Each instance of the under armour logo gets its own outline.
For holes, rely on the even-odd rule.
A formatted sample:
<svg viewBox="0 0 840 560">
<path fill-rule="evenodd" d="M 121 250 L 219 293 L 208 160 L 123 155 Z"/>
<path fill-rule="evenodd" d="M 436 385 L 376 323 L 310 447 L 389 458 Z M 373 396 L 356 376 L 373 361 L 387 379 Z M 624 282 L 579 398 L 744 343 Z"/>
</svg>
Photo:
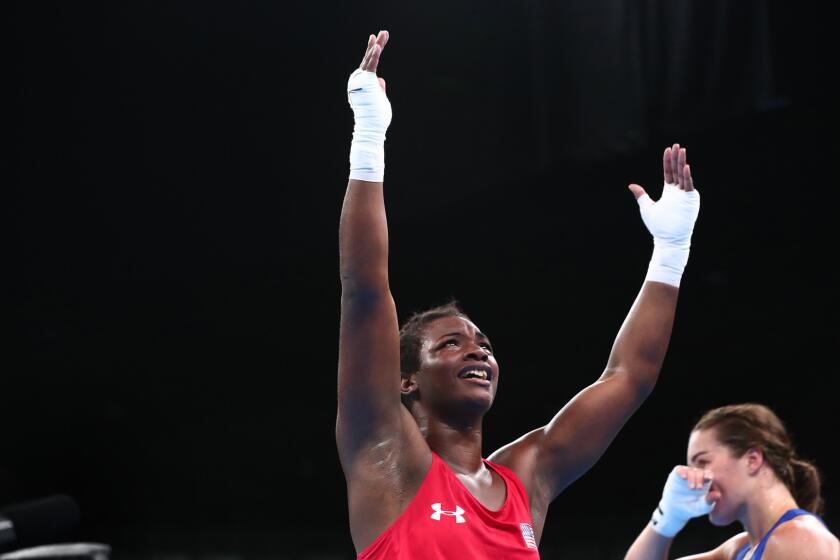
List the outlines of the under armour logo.
<svg viewBox="0 0 840 560">
<path fill-rule="evenodd" d="M 431 508 L 435 511 L 430 516 L 432 520 L 441 521 L 441 515 L 454 516 L 456 519 L 456 523 L 465 523 L 465 519 L 463 515 L 466 511 L 460 507 L 456 505 L 455 511 L 451 511 L 443 510 L 440 503 L 431 504 Z"/>
</svg>

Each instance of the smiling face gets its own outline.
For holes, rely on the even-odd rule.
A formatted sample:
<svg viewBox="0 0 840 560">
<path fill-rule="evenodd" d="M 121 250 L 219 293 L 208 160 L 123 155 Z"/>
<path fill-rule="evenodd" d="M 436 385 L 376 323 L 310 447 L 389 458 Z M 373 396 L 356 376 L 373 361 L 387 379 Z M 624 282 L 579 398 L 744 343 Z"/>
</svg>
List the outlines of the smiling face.
<svg viewBox="0 0 840 560">
<path fill-rule="evenodd" d="M 692 431 L 689 441 L 687 457 L 689 466 L 703 469 L 712 473 L 713 480 L 709 493 L 710 500 L 715 502 L 715 507 L 709 515 L 710 521 L 715 525 L 724 526 L 742 518 L 747 506 L 747 500 L 756 488 L 758 469 L 761 465 L 761 453 L 754 450 L 747 451 L 742 457 L 735 457 L 730 448 L 721 443 L 717 438 L 714 428 Z"/>
<path fill-rule="evenodd" d="M 415 392 L 426 410 L 444 415 L 483 414 L 489 409 L 494 399 L 498 383 L 499 369 L 488 338 L 468 319 L 456 315 L 433 320 L 424 328 L 420 353 L 420 366 L 418 372 L 403 380 L 403 392 Z"/>
</svg>

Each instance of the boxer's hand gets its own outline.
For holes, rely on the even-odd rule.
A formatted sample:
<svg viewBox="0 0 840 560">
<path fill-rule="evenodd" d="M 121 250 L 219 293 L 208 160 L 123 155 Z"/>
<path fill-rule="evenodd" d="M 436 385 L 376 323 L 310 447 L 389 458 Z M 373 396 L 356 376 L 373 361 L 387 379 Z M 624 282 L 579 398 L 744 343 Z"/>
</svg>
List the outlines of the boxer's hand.
<svg viewBox="0 0 840 560">
<path fill-rule="evenodd" d="M 643 222 L 653 237 L 654 249 L 646 280 L 661 282 L 679 287 L 682 275 L 688 260 L 692 233 L 700 209 L 700 194 L 694 187 L 690 169 L 686 161 L 686 151 L 677 144 L 665 149 L 663 157 L 664 185 L 662 195 L 658 201 L 653 201 L 641 186 L 632 183 L 629 188 L 636 198 Z"/>
<path fill-rule="evenodd" d="M 682 529 L 691 518 L 698 517 L 709 513 L 714 508 L 714 503 L 708 501 L 708 494 L 712 481 L 712 476 L 710 472 L 695 468 L 684 466 L 678 466 L 670 473 L 663 490 L 663 494 L 659 504 L 652 517 L 651 524 L 652 528 L 661 535 L 668 537 L 673 537 Z"/>
<path fill-rule="evenodd" d="M 694 187 L 689 166 L 686 162 L 686 150 L 675 143 L 672 148 L 666 148 L 663 157 L 664 185 L 662 195 L 658 201 L 653 201 L 641 186 L 633 184 L 629 187 L 637 199 L 643 221 L 657 243 L 661 243 L 681 248 L 688 248 L 695 221 L 699 213 L 700 199 L 699 193 Z"/>
<path fill-rule="evenodd" d="M 358 70 L 376 73 L 381 54 L 389 38 L 389 32 L 384 30 L 379 32 L 377 36 L 370 34 L 365 54 Z M 385 81 L 381 78 L 377 79 L 384 92 L 386 87 Z"/>
<path fill-rule="evenodd" d="M 382 50 L 390 37 L 387 31 L 380 31 L 378 36 L 370 35 L 366 51 L 359 68 L 350 75 L 347 86 L 348 101 L 354 113 L 355 124 L 350 154 L 350 178 L 360 180 L 374 182 L 382 182 L 384 175 L 384 144 L 387 130 L 392 118 L 391 105 L 385 93 L 385 81 L 377 77 L 376 73 Z"/>
</svg>

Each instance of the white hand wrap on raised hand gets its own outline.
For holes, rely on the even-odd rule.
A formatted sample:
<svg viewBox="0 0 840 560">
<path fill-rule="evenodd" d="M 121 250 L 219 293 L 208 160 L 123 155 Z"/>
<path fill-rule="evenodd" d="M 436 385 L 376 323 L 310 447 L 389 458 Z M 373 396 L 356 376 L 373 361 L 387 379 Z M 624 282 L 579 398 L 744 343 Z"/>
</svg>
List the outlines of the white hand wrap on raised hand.
<svg viewBox="0 0 840 560">
<path fill-rule="evenodd" d="M 392 115 L 390 103 L 378 80 L 376 73 L 357 69 L 348 79 L 348 100 L 354 113 L 355 124 L 350 153 L 350 179 L 354 179 L 382 183 L 384 175 L 384 148 L 385 134 L 390 123 Z"/>
<path fill-rule="evenodd" d="M 664 487 L 661 500 L 651 519 L 651 526 L 658 533 L 666 537 L 674 537 L 686 524 L 690 519 L 707 514 L 713 509 L 714 504 L 705 501 L 712 481 L 707 481 L 701 489 L 689 489 L 688 481 L 680 476 L 674 469 L 670 474 Z"/>
<path fill-rule="evenodd" d="M 683 191 L 677 185 L 665 183 L 661 198 L 655 202 L 645 193 L 637 199 L 643 221 L 654 238 L 654 249 L 646 277 L 646 281 L 657 281 L 679 287 L 682 274 L 688 260 L 691 237 L 700 206 L 700 196 L 697 190 Z"/>
</svg>

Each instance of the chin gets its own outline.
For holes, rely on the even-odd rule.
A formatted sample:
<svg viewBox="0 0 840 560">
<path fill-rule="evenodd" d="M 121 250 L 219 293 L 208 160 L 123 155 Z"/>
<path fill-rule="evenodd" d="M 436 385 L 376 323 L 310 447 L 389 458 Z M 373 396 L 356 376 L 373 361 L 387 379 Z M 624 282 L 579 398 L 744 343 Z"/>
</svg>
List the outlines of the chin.
<svg viewBox="0 0 840 560">
<path fill-rule="evenodd" d="M 465 400 L 468 402 L 467 407 L 473 410 L 479 411 L 483 414 L 489 411 L 492 405 L 494 400 L 492 395 L 483 395 L 479 397 L 472 397 Z"/>
<path fill-rule="evenodd" d="M 479 399 L 475 399 L 471 400 L 471 405 L 473 408 L 480 409 L 484 413 L 488 412 L 492 406 L 493 400 L 492 398 L 481 398 Z"/>
<path fill-rule="evenodd" d="M 736 520 L 734 515 L 732 515 L 728 512 L 722 510 L 718 512 L 718 506 L 716 505 L 714 510 L 709 513 L 708 517 L 711 524 L 717 526 L 721 527 L 726 526 L 732 523 Z"/>
</svg>

